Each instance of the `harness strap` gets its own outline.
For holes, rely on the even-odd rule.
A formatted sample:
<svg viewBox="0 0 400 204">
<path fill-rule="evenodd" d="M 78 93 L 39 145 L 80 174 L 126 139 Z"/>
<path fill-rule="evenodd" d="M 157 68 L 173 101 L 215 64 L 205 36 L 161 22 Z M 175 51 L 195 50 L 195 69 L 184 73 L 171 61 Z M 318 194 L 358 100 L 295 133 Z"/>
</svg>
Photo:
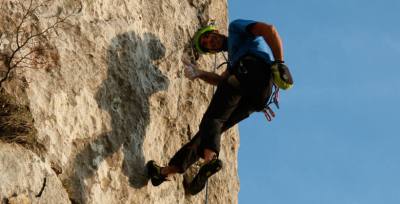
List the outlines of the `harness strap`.
<svg viewBox="0 0 400 204">
<path fill-rule="evenodd" d="M 226 62 L 224 62 L 220 64 L 215 68 L 218 69 L 224 65 L 229 63 L 228 62 L 227 60 Z"/>
</svg>

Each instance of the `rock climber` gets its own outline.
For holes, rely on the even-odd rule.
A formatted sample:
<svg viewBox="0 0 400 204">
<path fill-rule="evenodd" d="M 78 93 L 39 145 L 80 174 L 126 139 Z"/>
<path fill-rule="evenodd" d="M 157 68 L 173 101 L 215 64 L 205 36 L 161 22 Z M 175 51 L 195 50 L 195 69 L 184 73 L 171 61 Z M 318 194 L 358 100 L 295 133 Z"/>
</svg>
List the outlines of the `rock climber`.
<svg viewBox="0 0 400 204">
<path fill-rule="evenodd" d="M 220 150 L 220 142 L 222 133 L 249 116 L 252 112 L 263 111 L 268 115 L 274 114 L 264 110 L 271 109 L 266 105 L 270 99 L 273 89 L 288 89 L 294 84 L 288 68 L 284 63 L 283 45 L 279 34 L 274 26 L 266 23 L 249 20 L 239 19 L 229 23 L 228 36 L 219 33 L 215 26 L 210 25 L 198 30 L 194 37 L 194 45 L 197 51 L 202 54 L 228 51 L 228 67 L 221 75 L 199 69 L 196 64 L 184 59 L 185 69 L 185 76 L 192 80 L 200 79 L 217 87 L 210 103 L 201 121 L 198 131 L 195 136 L 176 153 L 165 167 L 158 166 L 155 161 L 149 161 L 147 165 L 149 176 L 153 185 L 157 186 L 164 182 L 169 177 L 177 173 L 184 173 L 190 166 L 201 158 L 205 159 L 204 164 L 191 182 L 183 182 L 188 193 L 194 195 L 198 193 L 204 188 L 208 178 L 218 172 L 222 167 L 222 162 L 218 157 Z M 272 52 L 273 61 L 270 56 L 269 48 Z"/>
</svg>

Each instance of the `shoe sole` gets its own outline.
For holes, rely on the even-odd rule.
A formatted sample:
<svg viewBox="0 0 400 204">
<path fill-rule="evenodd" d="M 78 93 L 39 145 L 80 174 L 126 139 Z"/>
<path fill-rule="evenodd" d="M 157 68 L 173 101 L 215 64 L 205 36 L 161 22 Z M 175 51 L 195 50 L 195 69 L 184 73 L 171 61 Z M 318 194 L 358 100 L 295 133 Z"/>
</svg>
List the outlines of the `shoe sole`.
<svg viewBox="0 0 400 204">
<path fill-rule="evenodd" d="M 195 195 L 204 189 L 204 188 L 209 177 L 210 177 L 216 173 L 221 170 L 222 166 L 222 161 L 218 159 L 214 161 L 213 161 L 208 164 L 204 165 L 199 171 L 199 172 L 190 184 L 187 184 L 187 188 L 188 192 L 192 195 Z"/>
</svg>

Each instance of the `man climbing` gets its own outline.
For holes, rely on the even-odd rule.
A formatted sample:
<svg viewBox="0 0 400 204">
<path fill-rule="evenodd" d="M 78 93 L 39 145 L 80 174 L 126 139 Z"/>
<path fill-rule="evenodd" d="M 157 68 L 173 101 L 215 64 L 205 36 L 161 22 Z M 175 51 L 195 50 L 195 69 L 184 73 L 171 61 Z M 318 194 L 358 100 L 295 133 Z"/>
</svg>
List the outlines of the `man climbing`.
<svg viewBox="0 0 400 204">
<path fill-rule="evenodd" d="M 218 159 L 221 135 L 225 131 L 247 117 L 252 113 L 258 111 L 264 111 L 265 115 L 274 116 L 268 105 L 272 94 L 273 86 L 277 90 L 290 88 L 293 83 L 291 76 L 287 67 L 284 63 L 284 59 L 281 38 L 273 25 L 255 21 L 238 19 L 229 24 L 228 36 L 221 35 L 214 26 L 208 26 L 199 30 L 194 37 L 195 48 L 201 53 L 214 53 L 228 51 L 228 63 L 227 70 L 220 75 L 198 69 L 196 65 L 184 60 L 186 66 L 185 75 L 192 80 L 201 79 L 210 84 L 217 85 L 217 89 L 213 96 L 208 108 L 203 117 L 196 135 L 174 155 L 167 166 L 163 167 L 159 166 L 153 161 L 148 162 L 148 173 L 153 185 L 158 186 L 170 176 L 177 173 L 183 173 L 200 158 L 204 158 L 204 164 L 191 182 L 183 182 L 188 193 L 195 195 L 203 189 L 208 178 L 217 172 L 222 168 L 222 161 Z M 273 53 L 274 61 L 269 57 L 269 47 Z"/>
</svg>

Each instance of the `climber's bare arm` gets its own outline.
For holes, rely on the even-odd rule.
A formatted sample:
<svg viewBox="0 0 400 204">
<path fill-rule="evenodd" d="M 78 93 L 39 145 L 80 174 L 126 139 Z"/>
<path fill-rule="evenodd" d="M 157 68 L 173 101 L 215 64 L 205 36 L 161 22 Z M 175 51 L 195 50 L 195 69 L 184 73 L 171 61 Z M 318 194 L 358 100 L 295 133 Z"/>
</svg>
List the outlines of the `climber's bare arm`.
<svg viewBox="0 0 400 204">
<path fill-rule="evenodd" d="M 205 70 L 199 70 L 199 74 L 197 78 L 199 78 L 204 81 L 212 85 L 218 85 L 219 82 L 226 78 L 229 74 L 230 73 L 226 70 L 220 75 L 213 72 L 203 71 Z"/>
<path fill-rule="evenodd" d="M 254 24 L 250 26 L 250 32 L 254 35 L 263 37 L 271 49 L 275 60 L 279 60 L 282 61 L 284 60 L 283 55 L 283 47 L 281 38 L 275 26 L 270 24 L 259 22 Z"/>
</svg>

